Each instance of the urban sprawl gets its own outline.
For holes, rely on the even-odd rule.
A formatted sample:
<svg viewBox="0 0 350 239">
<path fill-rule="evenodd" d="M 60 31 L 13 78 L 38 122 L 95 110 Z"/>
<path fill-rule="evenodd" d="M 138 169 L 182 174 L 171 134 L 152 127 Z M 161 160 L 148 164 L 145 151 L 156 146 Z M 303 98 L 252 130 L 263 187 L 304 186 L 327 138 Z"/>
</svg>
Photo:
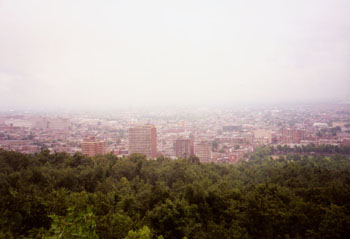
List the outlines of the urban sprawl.
<svg viewBox="0 0 350 239">
<path fill-rule="evenodd" d="M 27 153 L 35 153 L 48 149 L 51 153 L 62 152 L 72 154 L 80 152 L 85 155 L 92 156 L 110 153 L 121 157 L 134 153 L 144 154 L 149 158 L 163 157 L 176 158 L 189 158 L 196 155 L 201 162 L 218 162 L 233 163 L 243 159 L 248 159 L 248 155 L 261 146 L 265 145 L 294 148 L 311 145 L 316 146 L 329 145 L 341 148 L 350 146 L 350 108 L 348 104 L 313 104 L 311 105 L 294 105 L 274 107 L 244 107 L 232 109 L 228 108 L 182 108 L 154 110 L 121 110 L 111 113 L 55 113 L 48 114 L 26 111 L 4 111 L 0 113 L 0 148 Z"/>
</svg>

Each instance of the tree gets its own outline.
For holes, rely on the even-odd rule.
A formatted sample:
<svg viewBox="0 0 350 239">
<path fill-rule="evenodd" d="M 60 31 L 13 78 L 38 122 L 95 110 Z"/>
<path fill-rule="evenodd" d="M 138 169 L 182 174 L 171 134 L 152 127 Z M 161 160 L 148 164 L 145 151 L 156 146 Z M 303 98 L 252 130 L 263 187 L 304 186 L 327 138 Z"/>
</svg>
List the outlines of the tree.
<svg viewBox="0 0 350 239">
<path fill-rule="evenodd" d="M 87 208 L 86 212 L 78 212 L 73 208 L 68 208 L 68 214 L 65 216 L 50 215 L 53 221 L 50 229 L 48 234 L 43 238 L 52 239 L 60 238 L 64 239 L 79 238 L 84 238 L 95 239 L 99 238 L 96 232 L 96 227 L 95 216 L 92 211 L 91 208 Z"/>
<path fill-rule="evenodd" d="M 147 226 L 144 226 L 144 227 L 136 231 L 130 230 L 125 238 L 126 239 L 151 239 L 152 235 L 152 234 L 150 230 Z"/>
</svg>

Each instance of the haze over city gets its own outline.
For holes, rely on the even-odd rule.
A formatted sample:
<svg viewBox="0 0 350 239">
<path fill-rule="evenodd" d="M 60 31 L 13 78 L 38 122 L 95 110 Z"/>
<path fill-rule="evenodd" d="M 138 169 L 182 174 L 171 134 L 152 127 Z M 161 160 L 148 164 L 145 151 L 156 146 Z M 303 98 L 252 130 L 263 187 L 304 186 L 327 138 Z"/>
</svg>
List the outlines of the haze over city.
<svg viewBox="0 0 350 239">
<path fill-rule="evenodd" d="M 326 101 L 324 100 L 343 101 L 348 100 L 350 75 L 349 71 L 350 47 L 350 2 L 346 0 L 333 1 L 329 0 L 255 1 L 90 1 L 1 0 L 0 8 L 0 109 L 46 109 L 54 107 L 73 109 L 85 108 L 90 109 L 136 106 L 228 104 Z"/>
<path fill-rule="evenodd" d="M 26 238 L 153 239 L 302 239 L 350 239 L 350 0 L 101 0 L 0 0 L 0 239 Z"/>
</svg>

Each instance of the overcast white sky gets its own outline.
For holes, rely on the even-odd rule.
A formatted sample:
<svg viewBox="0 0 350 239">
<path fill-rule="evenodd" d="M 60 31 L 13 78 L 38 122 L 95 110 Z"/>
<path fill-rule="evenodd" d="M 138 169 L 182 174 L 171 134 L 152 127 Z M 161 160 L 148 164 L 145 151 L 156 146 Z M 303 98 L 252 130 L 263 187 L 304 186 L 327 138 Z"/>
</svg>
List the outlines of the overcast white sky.
<svg viewBox="0 0 350 239">
<path fill-rule="evenodd" d="M 0 0 L 0 108 L 9 107 L 35 108 L 56 107 L 76 108 L 81 107 L 114 107 L 132 105 L 175 105 L 222 103 L 300 101 L 327 99 L 344 99 L 347 95 L 350 78 L 350 0 L 210 0 L 178 0 L 174 1 L 160 0 L 13 0 Z"/>
</svg>

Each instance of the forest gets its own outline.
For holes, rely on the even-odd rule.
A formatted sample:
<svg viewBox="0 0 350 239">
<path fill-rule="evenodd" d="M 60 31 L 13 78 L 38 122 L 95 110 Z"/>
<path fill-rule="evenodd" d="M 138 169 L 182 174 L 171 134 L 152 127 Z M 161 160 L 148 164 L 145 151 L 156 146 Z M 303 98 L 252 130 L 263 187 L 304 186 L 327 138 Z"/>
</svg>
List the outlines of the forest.
<svg viewBox="0 0 350 239">
<path fill-rule="evenodd" d="M 330 154 L 338 154 L 349 155 L 350 157 L 350 146 L 341 146 L 326 144 L 317 145 L 313 144 L 309 144 L 305 145 L 301 145 L 301 146 L 296 145 L 293 147 L 291 147 L 287 145 L 281 145 L 265 147 L 263 148 L 269 148 L 271 153 L 283 154 L 287 153 L 304 154 L 323 154 L 321 155 Z"/>
<path fill-rule="evenodd" d="M 129 239 L 212 239 L 223 238 L 258 239 L 267 238 L 280 239 L 321 239 L 350 238 L 350 159 L 343 155 L 326 156 L 314 155 L 282 155 L 272 159 L 270 149 L 262 148 L 250 156 L 250 160 L 231 164 L 200 163 L 197 158 L 171 160 L 163 157 L 151 160 L 140 154 L 119 158 L 111 154 L 90 158 L 77 153 L 73 155 L 45 151 L 32 155 L 9 151 L 0 150 L 0 238 L 94 238 Z"/>
</svg>

